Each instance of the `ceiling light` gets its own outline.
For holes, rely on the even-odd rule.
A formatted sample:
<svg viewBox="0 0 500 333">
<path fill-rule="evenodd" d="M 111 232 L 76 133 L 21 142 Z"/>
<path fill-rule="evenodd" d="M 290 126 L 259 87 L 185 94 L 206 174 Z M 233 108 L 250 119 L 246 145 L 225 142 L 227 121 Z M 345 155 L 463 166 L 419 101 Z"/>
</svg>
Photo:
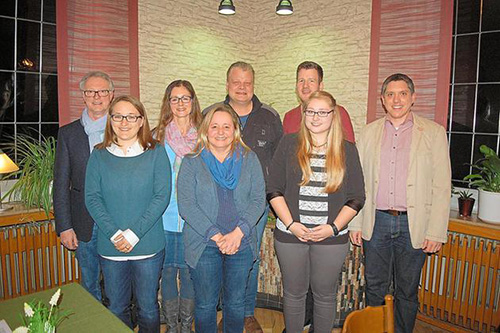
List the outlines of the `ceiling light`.
<svg viewBox="0 0 500 333">
<path fill-rule="evenodd" d="M 219 6 L 218 10 L 219 14 L 226 15 L 231 15 L 235 14 L 235 7 L 232 1 L 233 0 L 222 0 Z"/>
<path fill-rule="evenodd" d="M 278 5 L 276 8 L 276 14 L 281 15 L 289 15 L 293 14 L 293 8 L 292 4 L 290 0 L 280 0 Z"/>
</svg>

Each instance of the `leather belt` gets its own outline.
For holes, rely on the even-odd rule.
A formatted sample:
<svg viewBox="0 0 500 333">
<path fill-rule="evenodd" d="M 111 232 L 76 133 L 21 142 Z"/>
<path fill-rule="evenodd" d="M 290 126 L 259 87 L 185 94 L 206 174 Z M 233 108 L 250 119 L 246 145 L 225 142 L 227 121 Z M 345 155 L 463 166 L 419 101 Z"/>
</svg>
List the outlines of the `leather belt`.
<svg viewBox="0 0 500 333">
<path fill-rule="evenodd" d="M 390 210 L 378 210 L 378 211 L 394 216 L 407 215 L 407 211 Z"/>
</svg>

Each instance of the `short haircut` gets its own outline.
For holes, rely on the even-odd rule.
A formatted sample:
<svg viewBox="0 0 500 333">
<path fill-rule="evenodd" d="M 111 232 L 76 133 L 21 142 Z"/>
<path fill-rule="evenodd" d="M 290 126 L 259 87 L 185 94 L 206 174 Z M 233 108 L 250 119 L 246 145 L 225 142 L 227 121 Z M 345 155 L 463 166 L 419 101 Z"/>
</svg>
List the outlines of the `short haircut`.
<svg viewBox="0 0 500 333">
<path fill-rule="evenodd" d="M 395 73 L 386 78 L 382 85 L 381 91 L 381 95 L 384 95 L 387 89 L 388 84 L 394 81 L 404 81 L 407 85 L 409 89 L 411 94 L 415 94 L 415 89 L 414 84 L 412 80 L 408 75 L 400 73 Z"/>
<path fill-rule="evenodd" d="M 230 73 L 233 68 L 239 68 L 243 70 L 244 71 L 251 71 L 252 75 L 252 81 L 256 80 L 255 79 L 255 72 L 252 66 L 248 63 L 242 61 L 238 61 L 230 65 L 230 66 L 227 71 L 226 75 L 226 79 L 228 82 Z"/>
<path fill-rule="evenodd" d="M 101 78 L 105 80 L 109 83 L 109 90 L 113 91 L 115 90 L 113 81 L 112 80 L 109 75 L 101 71 L 91 71 L 84 75 L 84 76 L 80 81 L 79 86 L 80 90 L 84 91 L 84 87 L 86 82 L 89 78 L 96 77 Z"/>
<path fill-rule="evenodd" d="M 304 61 L 298 65 L 296 73 L 296 80 L 298 79 L 298 75 L 300 70 L 305 69 L 305 70 L 314 69 L 316 70 L 318 74 L 319 82 L 320 84 L 323 80 L 323 68 L 318 64 L 314 62 L 310 61 Z"/>
</svg>

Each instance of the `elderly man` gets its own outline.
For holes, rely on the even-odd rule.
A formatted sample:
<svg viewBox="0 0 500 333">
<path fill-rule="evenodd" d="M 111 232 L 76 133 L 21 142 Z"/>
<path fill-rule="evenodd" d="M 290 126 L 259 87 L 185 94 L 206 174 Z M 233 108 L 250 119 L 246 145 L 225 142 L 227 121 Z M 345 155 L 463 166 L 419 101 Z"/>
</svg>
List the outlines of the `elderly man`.
<svg viewBox="0 0 500 333">
<path fill-rule="evenodd" d="M 314 91 L 323 90 L 323 68 L 317 63 L 310 61 L 305 61 L 298 65 L 296 73 L 296 93 L 301 103 L 305 102 Z M 302 106 L 300 105 L 285 113 L 283 124 L 284 133 L 286 134 L 298 132 L 302 117 Z M 340 115 L 345 136 L 348 141 L 354 142 L 355 140 L 352 124 L 349 116 L 344 107 L 338 105 L 337 109 Z"/>
<path fill-rule="evenodd" d="M 81 283 L 97 300 L 101 301 L 101 291 L 99 281 L 100 271 L 98 253 L 97 255 L 96 225 L 86 209 L 84 198 L 84 189 L 87 161 L 94 146 L 103 140 L 108 108 L 114 96 L 114 86 L 112 80 L 106 73 L 95 71 L 86 74 L 80 81 L 80 88 L 84 102 L 86 106 L 82 113 L 81 118 L 59 129 L 54 172 L 53 194 L 54 198 L 54 212 L 57 232 L 60 236 L 61 242 L 68 250 L 76 250 L 76 255 L 81 272 Z"/>
<path fill-rule="evenodd" d="M 375 306 L 383 304 L 384 298 L 393 283 L 395 300 L 395 323 L 397 332 L 412 332 L 418 309 L 418 288 L 421 271 L 427 255 L 441 250 L 442 243 L 446 242 L 451 190 L 451 179 L 450 162 L 446 134 L 443 127 L 412 112 L 412 107 L 416 99 L 414 84 L 409 76 L 397 73 L 390 76 L 384 81 L 381 91 L 381 100 L 386 112 L 386 116 L 367 125 L 358 138 L 358 148 L 365 178 L 366 204 L 362 210 L 349 225 L 350 237 L 353 244 L 363 246 L 365 255 L 365 272 L 367 305 Z"/>
<path fill-rule="evenodd" d="M 239 117 L 242 133 L 243 141 L 257 154 L 263 170 L 264 176 L 267 180 L 269 167 L 276 148 L 283 134 L 283 130 L 279 115 L 274 109 L 260 101 L 254 93 L 254 83 L 255 73 L 253 68 L 250 64 L 243 62 L 235 62 L 228 68 L 226 85 L 227 95 L 224 103 L 231 105 Z M 254 263 L 248 278 L 245 299 L 245 331 L 249 333 L 258 332 L 262 332 L 262 329 L 254 316 L 254 312 L 256 300 L 260 259 L 260 254 Z M 257 248 L 259 252 L 263 234 L 266 225 L 269 206 L 265 212 L 256 227 L 257 235 Z M 204 113 L 212 107 L 208 107 L 202 112 Z M 223 326 L 219 325 L 219 331 Z"/>
</svg>

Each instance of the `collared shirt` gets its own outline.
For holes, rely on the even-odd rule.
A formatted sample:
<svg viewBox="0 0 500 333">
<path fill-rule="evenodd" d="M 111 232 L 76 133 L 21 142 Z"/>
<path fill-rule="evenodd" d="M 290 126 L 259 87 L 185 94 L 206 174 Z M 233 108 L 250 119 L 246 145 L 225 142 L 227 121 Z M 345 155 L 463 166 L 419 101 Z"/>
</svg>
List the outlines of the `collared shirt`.
<svg viewBox="0 0 500 333">
<path fill-rule="evenodd" d="M 134 157 L 139 155 L 143 153 L 144 151 L 143 147 L 140 145 L 138 139 L 124 152 L 120 147 L 113 143 L 108 147 L 105 148 L 112 154 L 119 157 Z M 119 230 L 112 236 L 110 240 L 114 242 L 115 237 L 123 233 L 126 240 L 130 243 L 132 247 L 136 245 L 139 241 L 139 239 L 132 230 L 128 229 L 124 231 Z M 115 261 L 120 261 L 137 260 L 146 259 L 154 256 L 157 253 L 149 255 L 129 256 L 124 257 L 112 256 L 101 256 L 104 258 Z"/>
<path fill-rule="evenodd" d="M 403 124 L 397 128 L 386 118 L 382 141 L 380 157 L 380 169 L 378 190 L 376 202 L 376 208 L 380 210 L 392 210 L 407 211 L 406 194 L 406 188 L 409 165 L 413 123 L 413 117 L 411 112 Z"/>
</svg>

